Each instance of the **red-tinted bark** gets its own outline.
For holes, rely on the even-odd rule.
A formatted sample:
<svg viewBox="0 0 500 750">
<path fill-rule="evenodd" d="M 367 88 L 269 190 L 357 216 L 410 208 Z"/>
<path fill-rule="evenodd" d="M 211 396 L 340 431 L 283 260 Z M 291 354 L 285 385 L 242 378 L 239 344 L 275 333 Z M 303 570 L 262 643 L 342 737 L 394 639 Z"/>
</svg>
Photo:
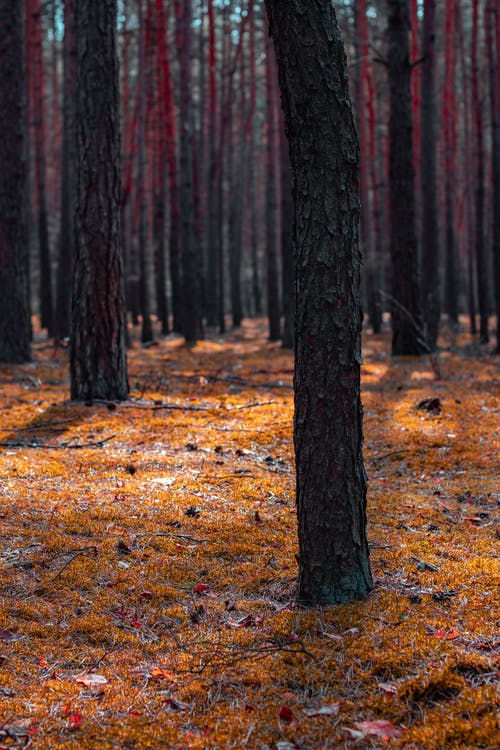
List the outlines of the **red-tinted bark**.
<svg viewBox="0 0 500 750">
<path fill-rule="evenodd" d="M 281 317 L 278 278 L 278 245 L 277 226 L 278 220 L 277 207 L 277 178 L 278 150 L 279 144 L 276 106 L 276 70 L 272 42 L 268 39 L 266 47 L 266 121 L 267 125 L 266 140 L 266 266 L 267 310 L 269 325 L 269 337 L 271 341 L 278 340 L 281 336 Z"/>
<path fill-rule="evenodd" d="M 491 153 L 492 161 L 492 241 L 494 276 L 496 323 L 496 354 L 500 354 L 500 59 L 500 5 L 498 0 L 489 0 L 486 7 L 485 22 L 489 75 L 489 94 L 492 134 L 492 149 Z"/>
</svg>

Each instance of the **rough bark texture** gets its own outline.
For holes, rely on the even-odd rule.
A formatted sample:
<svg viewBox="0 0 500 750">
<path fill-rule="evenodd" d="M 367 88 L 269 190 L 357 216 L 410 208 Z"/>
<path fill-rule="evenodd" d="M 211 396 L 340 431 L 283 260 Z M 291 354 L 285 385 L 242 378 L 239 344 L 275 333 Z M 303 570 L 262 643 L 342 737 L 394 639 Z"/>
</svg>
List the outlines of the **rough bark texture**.
<svg viewBox="0 0 500 750">
<path fill-rule="evenodd" d="M 277 230 L 278 210 L 277 199 L 278 133 L 275 100 L 275 79 L 276 75 L 274 55 L 271 42 L 269 40 L 266 45 L 266 118 L 267 128 L 266 151 L 266 208 L 266 277 L 267 299 L 267 312 L 269 324 L 269 339 L 273 341 L 281 338 L 281 318 L 278 276 L 278 235 Z"/>
<path fill-rule="evenodd" d="M 74 249 L 74 217 L 76 197 L 76 174 L 74 166 L 76 157 L 76 50 L 75 17 L 76 0 L 66 0 L 64 7 L 64 71 L 63 94 L 63 137 L 61 167 L 61 212 L 57 277 L 56 311 L 54 325 L 55 338 L 60 341 L 70 336 L 71 316 L 70 310 L 71 294 L 71 283 Z"/>
<path fill-rule="evenodd" d="M 180 146 L 180 242 L 182 261 L 182 277 L 183 289 L 182 300 L 183 308 L 182 321 L 183 333 L 187 342 L 194 343 L 203 337 L 199 267 L 201 260 L 197 251 L 195 232 L 195 211 L 193 185 L 193 156 L 192 145 L 194 125 L 193 121 L 191 56 L 192 46 L 192 0 L 175 0 L 176 30 L 176 40 L 179 63 L 179 80 Z"/>
<path fill-rule="evenodd" d="M 488 317 L 489 297 L 489 280 L 488 257 L 484 234 L 485 212 L 485 176 L 484 151 L 483 117 L 480 87 L 481 67 L 479 56 L 479 0 L 473 0 L 472 57 L 472 104 L 474 124 L 475 172 L 475 232 L 476 254 L 477 295 L 480 322 L 479 333 L 481 343 L 488 343 L 489 339 Z"/>
<path fill-rule="evenodd" d="M 25 187 L 26 180 L 23 147 L 23 99 L 24 95 L 22 5 L 21 0 L 0 0 L 0 227 L 0 362 L 21 363 L 30 359 L 30 331 L 27 274 L 27 258 L 24 219 Z"/>
<path fill-rule="evenodd" d="M 423 36 L 423 60 L 421 74 L 421 152 L 420 156 L 421 172 L 421 199 L 422 215 L 421 236 L 422 240 L 423 304 L 425 319 L 426 339 L 430 349 L 435 350 L 438 335 L 440 312 L 439 240 L 437 217 L 436 150 L 435 61 L 435 26 L 436 4 L 435 0 L 425 0 L 424 5 Z"/>
<path fill-rule="evenodd" d="M 445 175 L 445 221 L 446 225 L 445 236 L 445 306 L 449 321 L 453 327 L 458 324 L 458 303 L 456 251 L 455 246 L 455 202 L 456 180 L 455 160 L 456 156 L 456 120 L 455 71 L 455 40 L 454 36 L 455 28 L 454 20 L 455 16 L 454 0 L 446 0 L 445 35 L 445 80 L 443 102 L 443 133 L 445 161 L 444 165 Z M 434 229 L 436 240 L 438 228 L 437 219 Z M 429 300 L 430 307 L 433 300 Z"/>
<path fill-rule="evenodd" d="M 359 149 L 350 105 L 345 55 L 331 0 L 266 0 L 279 67 L 280 80 L 293 175 L 296 212 L 297 331 L 296 342 L 294 439 L 296 452 L 298 518 L 299 522 L 299 600 L 307 605 L 327 605 L 363 597 L 372 587 L 366 531 L 366 480 L 362 456 L 362 412 L 360 398 L 360 347 L 361 315 L 359 293 L 360 259 L 358 243 L 359 198 L 358 175 Z"/>
<path fill-rule="evenodd" d="M 489 93 L 491 113 L 492 133 L 492 157 L 493 201 L 493 226 L 492 231 L 496 321 L 496 346 L 495 353 L 500 355 L 500 63 L 499 59 L 500 53 L 500 5 L 498 0 L 489 0 L 486 10 L 486 38 L 488 50 L 489 74 Z"/>
<path fill-rule="evenodd" d="M 280 130 L 280 158 L 281 180 L 281 244 L 282 278 L 283 320 L 282 343 L 283 348 L 293 349 L 295 340 L 295 262 L 293 232 L 295 217 L 295 211 L 293 201 L 293 190 L 290 160 L 288 149 L 288 144 L 283 121 Z"/>
<path fill-rule="evenodd" d="M 389 16 L 389 41 L 388 60 L 390 95 L 390 205 L 391 227 L 390 233 L 392 272 L 392 328 L 393 332 L 392 351 L 393 355 L 418 355 L 426 351 L 421 314 L 419 274 L 415 225 L 415 208 L 411 96 L 411 69 L 409 57 L 409 9 L 408 0 L 388 0 Z"/>
<path fill-rule="evenodd" d="M 76 400 L 90 400 L 94 398 L 122 400 L 127 398 L 128 392 L 125 351 L 125 319 L 122 262 L 119 225 L 121 192 L 118 81 L 118 64 L 116 52 L 116 0 L 77 0 L 77 113 L 78 129 L 77 168 L 77 205 L 75 227 L 75 255 L 72 306 L 71 363 L 71 397 Z"/>
<path fill-rule="evenodd" d="M 48 225 L 47 194 L 47 184 L 45 106 L 44 95 L 45 85 L 42 37 L 41 4 L 40 0 L 28 0 L 26 4 L 26 21 L 30 62 L 30 93 L 32 100 L 31 109 L 33 116 L 34 154 L 34 164 L 37 212 L 37 221 L 40 278 L 39 276 L 40 320 L 42 327 L 47 329 L 49 336 L 53 334 L 53 305 L 51 264 Z"/>
</svg>

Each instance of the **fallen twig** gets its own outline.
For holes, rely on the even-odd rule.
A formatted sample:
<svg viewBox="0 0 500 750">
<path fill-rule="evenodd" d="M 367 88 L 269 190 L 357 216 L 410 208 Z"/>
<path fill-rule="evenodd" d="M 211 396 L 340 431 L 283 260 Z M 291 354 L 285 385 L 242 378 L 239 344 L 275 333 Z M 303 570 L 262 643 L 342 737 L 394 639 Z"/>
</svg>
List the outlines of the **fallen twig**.
<svg viewBox="0 0 500 750">
<path fill-rule="evenodd" d="M 0 442 L 0 447 L 15 447 L 35 449 L 63 450 L 67 449 L 71 449 L 75 450 L 80 449 L 85 449 L 93 447 L 101 447 L 108 442 L 115 438 L 117 434 L 114 434 L 106 438 L 96 441 L 85 443 L 49 444 L 41 444 L 33 442 L 32 443 L 20 441 L 10 442 Z"/>
<path fill-rule="evenodd" d="M 72 553 L 70 558 L 62 567 L 47 583 L 47 585 L 51 584 L 61 576 L 64 571 L 76 558 L 89 552 L 93 551 L 95 557 L 97 557 L 98 551 L 96 546 L 87 547 L 78 549 L 60 553 L 55 556 L 60 556 Z"/>
</svg>

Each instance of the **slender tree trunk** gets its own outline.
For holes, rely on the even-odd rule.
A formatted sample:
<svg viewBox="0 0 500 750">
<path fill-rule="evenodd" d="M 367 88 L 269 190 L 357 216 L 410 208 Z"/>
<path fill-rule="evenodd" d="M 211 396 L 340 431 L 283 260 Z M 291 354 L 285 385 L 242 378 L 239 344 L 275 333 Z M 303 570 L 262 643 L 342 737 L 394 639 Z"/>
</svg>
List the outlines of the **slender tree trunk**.
<svg viewBox="0 0 500 750">
<path fill-rule="evenodd" d="M 49 337 L 53 335 L 53 311 L 52 276 L 48 227 L 46 143 L 44 100 L 45 83 L 42 40 L 42 32 L 41 5 L 40 0 L 27 0 L 26 11 L 27 36 L 30 49 L 30 56 L 31 60 L 30 71 L 32 78 L 30 89 L 33 99 L 31 110 L 33 114 L 36 202 L 37 206 L 37 223 L 39 250 L 39 267 L 40 271 L 39 290 L 41 327 L 47 329 Z"/>
<path fill-rule="evenodd" d="M 366 480 L 362 456 L 362 415 L 360 397 L 360 355 L 361 313 L 359 293 L 360 257 L 358 245 L 359 198 L 358 175 L 359 151 L 349 97 L 345 55 L 331 0 L 294 0 L 267 0 L 268 13 L 277 56 L 293 173 L 296 212 L 297 334 L 296 345 L 294 438 L 296 454 L 299 537 L 299 601 L 307 605 L 328 605 L 363 597 L 372 587 L 366 531 Z"/>
<path fill-rule="evenodd" d="M 72 399 L 90 401 L 97 399 L 125 400 L 128 394 L 125 348 L 125 314 L 120 227 L 121 186 L 118 66 L 116 44 L 117 0 L 77 0 L 76 28 L 77 40 L 77 111 L 78 133 L 77 166 L 77 201 L 75 225 L 75 248 L 70 369 Z"/>
<path fill-rule="evenodd" d="M 71 325 L 71 283 L 74 252 L 74 219 L 76 195 L 76 175 L 75 166 L 77 142 L 76 129 L 76 81 L 77 77 L 75 20 L 76 0 L 65 0 L 64 9 L 64 71 L 63 94 L 63 139 L 61 165 L 61 212 L 59 242 L 59 259 L 57 273 L 57 286 L 56 309 L 54 331 L 56 339 L 60 341 L 69 337 Z"/>
<path fill-rule="evenodd" d="M 142 322 L 141 340 L 144 344 L 153 340 L 153 332 L 151 318 L 150 281 L 148 243 L 148 208 L 146 191 L 147 160 L 147 150 L 146 146 L 148 109 L 149 79 L 148 71 L 149 53 L 149 38 L 147 0 L 140 0 L 138 7 L 140 28 L 139 29 L 138 89 L 139 101 L 139 114 L 137 148 L 138 161 L 137 180 L 137 186 L 139 202 L 138 248 L 139 264 L 139 299 Z"/>
<path fill-rule="evenodd" d="M 165 166 L 168 162 L 167 134 L 165 124 L 168 118 L 167 103 L 164 97 L 165 83 L 164 79 L 166 68 L 165 59 L 167 54 L 166 45 L 166 32 L 167 26 L 164 0 L 155 0 L 156 46 L 157 56 L 156 79 L 156 88 L 157 102 L 155 128 L 156 153 L 155 170 L 154 229 L 154 244 L 155 284 L 157 312 L 161 325 L 162 335 L 167 335 L 169 331 L 169 314 L 166 287 L 166 245 L 165 241 L 167 192 L 167 173 Z"/>
<path fill-rule="evenodd" d="M 493 189 L 493 222 L 492 233 L 493 253 L 495 296 L 496 322 L 496 344 L 495 353 L 500 355 L 500 60 L 500 8 L 498 0 L 489 0 L 486 9 L 485 23 L 489 70 L 489 91 L 492 131 L 492 167 Z"/>
<path fill-rule="evenodd" d="M 194 343 L 203 337 L 199 268 L 200 258 L 196 248 L 195 225 L 195 212 L 193 182 L 193 155 L 192 151 L 193 131 L 192 75 L 191 66 L 192 36 L 191 24 L 192 20 L 192 0 L 175 0 L 176 30 L 176 40 L 179 63 L 179 93 L 180 135 L 180 191 L 181 231 L 180 242 L 182 261 L 182 273 L 183 333 L 188 343 Z"/>
<path fill-rule="evenodd" d="M 266 264 L 267 308 L 269 327 L 269 340 L 274 341 L 281 338 L 281 319 L 278 280 L 277 229 L 277 166 L 278 134 L 276 118 L 275 97 L 275 81 L 276 75 L 272 43 L 267 39 L 266 48 L 266 111 L 267 133 L 266 186 Z"/>
<path fill-rule="evenodd" d="M 458 308 L 456 266 L 455 213 L 454 209 L 456 184 L 455 155 L 456 151 L 456 113 L 455 80 L 455 12 L 453 0 L 446 0 L 445 15 L 445 78 L 443 102 L 443 127 L 445 162 L 444 166 L 445 174 L 445 250 L 446 272 L 445 303 L 449 321 L 456 327 L 458 323 Z M 437 235 L 437 218 L 435 230 Z"/>
<path fill-rule="evenodd" d="M 249 112 L 248 116 L 249 148 L 251 156 L 248 165 L 249 216 L 250 245 L 252 284 L 252 298 L 254 314 L 259 318 L 263 313 L 261 286 L 259 274 L 258 241 L 257 233 L 256 178 L 255 164 L 257 157 L 257 151 L 255 133 L 255 119 L 257 92 L 256 71 L 255 19 L 254 12 L 250 18 L 249 33 Z"/>
<path fill-rule="evenodd" d="M 28 289 L 28 272 L 25 223 L 26 178 L 24 159 L 24 123 L 23 118 L 25 86 L 23 71 L 23 21 L 21 0 L 0 0 L 0 228 L 0 363 L 21 363 L 30 360 L 30 323 Z"/>
<path fill-rule="evenodd" d="M 421 149 L 420 157 L 421 171 L 421 191 L 422 221 L 421 227 L 422 249 L 422 265 L 423 307 L 425 319 L 426 339 L 431 351 L 436 348 L 439 329 L 440 309 L 440 275 L 437 209 L 436 156 L 436 113 L 435 90 L 435 28 L 436 0 L 425 0 L 424 5 L 423 34 L 423 59 L 421 75 Z"/>
<path fill-rule="evenodd" d="M 208 0 L 209 66 L 208 122 L 208 142 L 209 146 L 208 163 L 208 183 L 209 187 L 208 200 L 208 235 L 206 285 L 206 306 L 207 324 L 212 327 L 217 325 L 217 310 L 218 268 L 219 246 L 221 239 L 219 235 L 218 212 L 217 205 L 219 194 L 215 180 L 218 174 L 217 161 L 217 119 L 218 107 L 217 86 L 215 22 L 213 0 Z"/>
<path fill-rule="evenodd" d="M 479 334 L 481 343 L 489 343 L 488 315 L 489 302 L 488 297 L 489 290 L 488 279 L 489 275 L 488 258 L 484 234 L 485 212 L 485 184 L 483 121 L 479 87 L 480 72 L 479 51 L 479 0 L 473 0 L 473 17 L 472 40 L 472 106 L 474 122 L 475 187 L 476 231 L 476 263 L 478 306 L 479 310 L 480 326 Z"/>
<path fill-rule="evenodd" d="M 393 332 L 392 355 L 419 355 L 426 351 L 426 345 L 423 339 L 423 329 L 420 302 L 420 290 L 415 218 L 412 124 L 409 47 L 409 11 L 408 0 L 388 0 L 389 14 L 389 52 L 388 56 L 390 99 L 390 204 L 391 226 L 392 294 L 392 326 Z"/>
</svg>

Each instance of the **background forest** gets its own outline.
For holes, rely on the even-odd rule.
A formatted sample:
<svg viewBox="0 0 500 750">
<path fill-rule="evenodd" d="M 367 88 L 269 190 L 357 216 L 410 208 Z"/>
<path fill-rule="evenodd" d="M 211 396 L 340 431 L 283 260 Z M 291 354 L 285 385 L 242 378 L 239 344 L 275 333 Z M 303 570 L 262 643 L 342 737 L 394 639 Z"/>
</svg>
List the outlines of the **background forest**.
<svg viewBox="0 0 500 750">
<path fill-rule="evenodd" d="M 183 333 L 192 341 L 203 335 L 201 319 L 210 327 L 238 326 L 244 316 L 269 316 L 269 337 L 293 346 L 293 274 L 291 181 L 274 58 L 262 3 L 217 2 L 166 3 L 161 0 L 125 0 L 119 3 L 119 51 L 121 63 L 122 174 L 122 222 L 127 306 L 135 326 L 141 321 L 142 342 L 152 341 L 151 315 L 158 315 L 162 333 L 182 329 L 182 309 L 189 299 L 200 322 Z M 411 94 L 416 231 L 422 288 L 419 292 L 425 315 L 420 325 L 430 349 L 435 346 L 437 314 L 442 310 L 453 327 L 460 313 L 468 313 L 471 332 L 488 341 L 487 317 L 498 307 L 498 230 L 494 233 L 494 139 L 498 137 L 498 67 L 496 63 L 499 30 L 494 1 L 424 3 L 411 0 Z M 71 264 L 75 96 L 76 77 L 74 2 L 27 0 L 26 35 L 30 183 L 29 217 L 33 311 L 40 313 L 42 326 L 62 340 L 69 334 L 69 269 Z M 417 285 L 417 264 L 391 272 L 389 214 L 390 205 L 388 43 L 386 3 L 360 1 L 337 3 L 339 23 L 343 29 L 360 141 L 362 207 L 361 242 L 364 255 L 363 305 L 374 331 L 379 332 L 383 313 L 396 297 L 414 315 L 421 316 L 398 290 L 409 273 Z"/>
</svg>

